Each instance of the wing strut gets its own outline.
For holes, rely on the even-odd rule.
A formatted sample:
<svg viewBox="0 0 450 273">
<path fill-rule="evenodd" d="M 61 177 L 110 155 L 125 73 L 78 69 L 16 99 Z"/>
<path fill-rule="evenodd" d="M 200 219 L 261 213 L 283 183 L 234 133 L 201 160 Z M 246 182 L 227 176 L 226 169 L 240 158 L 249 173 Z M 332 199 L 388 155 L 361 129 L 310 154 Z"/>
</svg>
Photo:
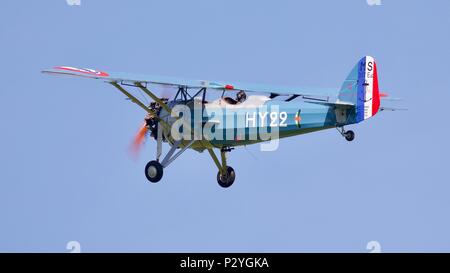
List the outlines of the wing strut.
<svg viewBox="0 0 450 273">
<path fill-rule="evenodd" d="M 135 85 L 143 91 L 166 110 L 169 114 L 171 114 L 171 110 L 170 107 L 159 98 L 156 96 L 144 86 L 140 82 L 136 82 Z"/>
<path fill-rule="evenodd" d="M 152 115 L 156 118 L 157 118 L 159 123 L 167 128 L 170 128 L 170 126 L 163 120 L 152 110 L 146 106 L 134 96 L 127 91 L 121 86 L 116 82 L 110 82 L 110 84 L 117 88 L 120 91 L 131 100 L 131 101 L 139 106 Z"/>
<path fill-rule="evenodd" d="M 291 101 L 300 96 L 301 95 L 295 94 L 289 97 L 289 98 L 284 101 L 288 102 Z"/>
</svg>

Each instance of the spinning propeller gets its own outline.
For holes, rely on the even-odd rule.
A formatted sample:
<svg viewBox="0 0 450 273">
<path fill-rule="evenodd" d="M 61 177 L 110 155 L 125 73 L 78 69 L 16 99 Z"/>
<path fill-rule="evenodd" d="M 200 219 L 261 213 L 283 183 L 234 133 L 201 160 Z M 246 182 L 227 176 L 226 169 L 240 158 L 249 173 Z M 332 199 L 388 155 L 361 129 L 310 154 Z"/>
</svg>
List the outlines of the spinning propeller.
<svg viewBox="0 0 450 273">
<path fill-rule="evenodd" d="M 130 151 L 133 158 L 137 159 L 144 145 L 145 140 L 148 129 L 146 122 L 145 121 L 134 137 L 134 138 L 131 144 Z"/>
</svg>

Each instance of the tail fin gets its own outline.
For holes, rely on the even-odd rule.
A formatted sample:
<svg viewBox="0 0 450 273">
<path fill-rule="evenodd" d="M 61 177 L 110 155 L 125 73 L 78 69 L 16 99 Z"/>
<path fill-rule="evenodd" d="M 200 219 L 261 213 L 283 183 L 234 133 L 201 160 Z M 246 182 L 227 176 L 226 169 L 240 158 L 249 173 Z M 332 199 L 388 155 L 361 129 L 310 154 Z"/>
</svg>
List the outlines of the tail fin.
<svg viewBox="0 0 450 273">
<path fill-rule="evenodd" d="M 339 101 L 351 103 L 355 105 L 355 117 L 357 123 L 373 116 L 379 111 L 380 105 L 380 95 L 378 85 L 377 67 L 374 58 L 370 56 L 364 56 L 353 68 L 343 83 L 338 96 Z"/>
</svg>

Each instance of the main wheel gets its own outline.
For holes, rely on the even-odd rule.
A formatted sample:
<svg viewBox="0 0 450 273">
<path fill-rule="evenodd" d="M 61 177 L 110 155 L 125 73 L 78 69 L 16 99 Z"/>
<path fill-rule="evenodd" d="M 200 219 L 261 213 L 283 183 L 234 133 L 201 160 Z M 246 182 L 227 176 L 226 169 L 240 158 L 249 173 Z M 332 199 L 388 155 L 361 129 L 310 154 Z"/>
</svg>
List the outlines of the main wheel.
<svg viewBox="0 0 450 273">
<path fill-rule="evenodd" d="M 145 175 L 148 180 L 153 183 L 160 181 L 163 175 L 163 166 L 157 161 L 149 161 L 145 167 Z"/>
<path fill-rule="evenodd" d="M 353 141 L 355 137 L 355 133 L 353 131 L 349 130 L 350 131 L 346 131 L 344 134 L 346 140 L 349 141 Z"/>
<path fill-rule="evenodd" d="M 225 174 L 223 175 L 220 174 L 220 172 L 218 172 L 217 177 L 217 181 L 220 186 L 224 188 L 228 188 L 229 187 L 234 183 L 235 177 L 235 172 L 233 168 L 229 166 L 227 166 L 227 170 Z"/>
</svg>

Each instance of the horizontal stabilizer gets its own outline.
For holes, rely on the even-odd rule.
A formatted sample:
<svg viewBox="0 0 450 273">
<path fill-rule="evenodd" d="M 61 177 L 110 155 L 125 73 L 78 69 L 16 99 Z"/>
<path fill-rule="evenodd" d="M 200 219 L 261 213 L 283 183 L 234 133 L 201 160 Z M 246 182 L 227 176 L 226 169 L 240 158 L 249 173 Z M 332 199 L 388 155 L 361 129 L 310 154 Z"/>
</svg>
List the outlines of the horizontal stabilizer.
<svg viewBox="0 0 450 273">
<path fill-rule="evenodd" d="M 385 97 L 381 97 L 381 100 L 384 101 L 403 101 L 403 99 L 401 98 L 395 98 Z"/>
<path fill-rule="evenodd" d="M 347 102 L 332 102 L 314 101 L 309 101 L 305 100 L 305 102 L 315 104 L 323 105 L 332 107 L 343 108 L 348 108 L 355 107 L 355 104 Z"/>
<path fill-rule="evenodd" d="M 401 108 L 387 107 L 381 106 L 380 109 L 380 111 L 386 111 L 384 110 L 389 111 L 406 111 L 409 109 L 405 108 Z"/>
</svg>

